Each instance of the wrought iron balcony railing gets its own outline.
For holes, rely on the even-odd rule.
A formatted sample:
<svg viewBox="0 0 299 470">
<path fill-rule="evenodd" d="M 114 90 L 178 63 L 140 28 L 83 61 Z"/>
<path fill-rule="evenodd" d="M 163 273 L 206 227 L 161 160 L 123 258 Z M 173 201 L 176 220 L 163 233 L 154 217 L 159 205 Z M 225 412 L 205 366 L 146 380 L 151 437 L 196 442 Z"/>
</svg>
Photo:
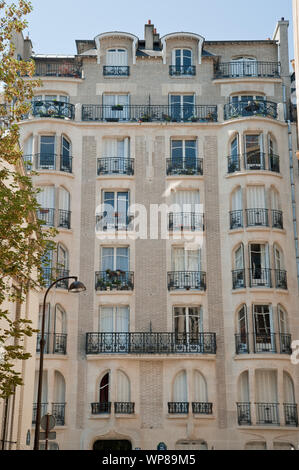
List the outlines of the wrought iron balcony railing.
<svg viewBox="0 0 299 470">
<path fill-rule="evenodd" d="M 37 100 L 32 102 L 32 115 L 35 117 L 45 117 L 52 118 L 67 119 L 74 120 L 75 116 L 75 107 L 73 104 L 67 103 L 63 101 L 49 100 Z"/>
<path fill-rule="evenodd" d="M 281 289 L 286 289 L 288 288 L 287 283 L 287 272 L 284 270 L 275 269 L 274 271 L 275 275 L 275 287 Z"/>
<path fill-rule="evenodd" d="M 167 273 L 168 279 L 168 290 L 176 290 L 180 289 L 185 290 L 195 290 L 206 291 L 206 273 L 201 271 L 172 271 Z"/>
<path fill-rule="evenodd" d="M 192 412 L 195 414 L 212 414 L 213 410 L 212 412 L 213 403 L 205 402 L 192 402 Z"/>
<path fill-rule="evenodd" d="M 45 285 L 45 287 L 48 287 L 55 280 L 59 278 L 68 277 L 69 275 L 69 270 L 57 268 L 43 268 L 42 271 L 43 275 L 42 275 Z M 68 279 L 64 279 L 66 280 L 59 281 L 56 285 L 55 283 L 55 288 L 59 288 L 68 289 L 68 285 L 69 285 Z"/>
<path fill-rule="evenodd" d="M 266 154 L 259 151 L 254 151 L 248 152 L 244 154 L 244 167 L 241 168 L 241 155 L 234 155 L 228 156 L 228 166 L 227 171 L 229 174 L 241 171 L 247 171 L 266 170 L 278 173 L 280 172 L 279 157 L 278 155 L 268 155 L 268 166 L 266 166 Z"/>
<path fill-rule="evenodd" d="M 86 333 L 86 354 L 101 354 L 105 353 L 128 354 L 187 354 L 191 353 L 204 354 L 216 354 L 216 333 L 200 333 L 152 332 L 142 332 L 104 333 L 98 332 L 96 333 Z"/>
<path fill-rule="evenodd" d="M 37 403 L 33 403 L 33 411 L 32 420 L 32 424 L 35 424 L 36 422 L 37 407 Z M 41 403 L 41 416 L 43 416 L 47 413 L 48 403 Z"/>
<path fill-rule="evenodd" d="M 298 426 L 298 417 L 297 404 L 291 403 L 285 403 L 283 404 L 284 408 L 285 424 L 287 426 Z"/>
<path fill-rule="evenodd" d="M 230 211 L 229 214 L 230 229 L 232 230 L 233 229 L 242 228 L 243 226 L 243 210 L 233 210 L 235 211 Z"/>
<path fill-rule="evenodd" d="M 196 72 L 196 67 L 193 65 L 170 65 L 169 68 L 169 75 L 172 76 L 195 76 Z"/>
<path fill-rule="evenodd" d="M 65 424 L 65 409 L 66 403 L 52 403 L 52 414 L 54 417 L 56 421 L 56 426 L 64 426 Z"/>
<path fill-rule="evenodd" d="M 272 210 L 272 227 L 274 228 L 283 229 L 283 212 L 280 210 Z"/>
<path fill-rule="evenodd" d="M 58 211 L 59 216 L 58 223 L 58 227 L 70 229 L 71 227 L 71 211 L 60 209 Z"/>
<path fill-rule="evenodd" d="M 256 415 L 257 423 L 255 424 L 262 425 L 280 425 L 278 403 L 255 403 L 256 407 Z"/>
<path fill-rule="evenodd" d="M 240 161 L 240 155 L 234 155 L 226 157 L 228 158 L 228 173 L 232 173 L 237 172 L 241 170 Z"/>
<path fill-rule="evenodd" d="M 36 170 L 53 170 L 65 172 L 72 173 L 72 157 L 70 156 L 62 155 L 58 158 L 57 154 L 49 153 L 41 153 L 43 154 L 27 155 L 23 155 L 24 164 L 27 170 L 27 171 Z"/>
<path fill-rule="evenodd" d="M 204 214 L 196 212 L 172 212 L 168 214 L 168 231 L 204 231 Z"/>
<path fill-rule="evenodd" d="M 257 267 L 253 268 L 249 268 L 249 287 L 264 287 L 271 288 L 272 286 L 271 273 L 271 269 L 267 268 L 262 268 Z"/>
<path fill-rule="evenodd" d="M 63 77 L 82 78 L 82 71 L 79 65 L 72 62 L 55 62 L 57 63 L 40 61 L 35 60 L 35 76 L 44 77 L 48 76 L 53 77 Z"/>
<path fill-rule="evenodd" d="M 245 270 L 246 269 L 234 269 L 236 270 L 232 270 L 232 288 L 235 289 L 244 288 L 246 287 Z"/>
<path fill-rule="evenodd" d="M 257 116 L 270 118 L 277 119 L 277 103 L 269 101 L 259 100 L 254 101 L 241 101 L 228 103 L 224 105 L 224 118 L 225 120 L 238 118 L 243 117 Z"/>
<path fill-rule="evenodd" d="M 257 77 L 280 78 L 280 62 L 250 61 L 232 61 L 230 62 L 223 62 L 216 65 L 214 71 L 214 78 L 232 78 L 253 77 Z"/>
<path fill-rule="evenodd" d="M 276 353 L 292 355 L 291 340 L 291 335 L 289 334 L 276 333 L 262 334 L 255 333 L 251 334 L 245 333 L 240 334 L 236 334 L 235 337 L 236 350 L 236 354 L 248 354 L 252 351 L 254 353 Z M 252 344 L 249 343 L 252 338 Z"/>
<path fill-rule="evenodd" d="M 124 271 L 117 269 L 113 271 L 112 270 L 100 271 L 95 273 L 95 289 L 103 291 L 122 290 L 134 290 L 134 273 L 130 271 Z"/>
<path fill-rule="evenodd" d="M 96 231 L 110 231 L 114 232 L 121 231 L 127 231 L 133 229 L 133 221 L 134 217 L 125 213 L 120 212 L 116 212 L 111 214 L 106 213 L 96 215 Z"/>
<path fill-rule="evenodd" d="M 44 352 L 46 354 L 60 354 L 65 355 L 67 352 L 67 334 L 57 333 L 45 333 L 44 337 L 45 341 Z M 40 351 L 40 343 L 41 335 L 39 332 L 37 335 L 37 345 L 36 352 L 39 353 Z"/>
<path fill-rule="evenodd" d="M 217 122 L 217 105 L 195 105 L 191 104 L 181 105 L 138 105 L 90 105 L 84 104 L 82 107 L 82 121 L 97 121 L 116 122 L 120 121 L 143 122 Z"/>
<path fill-rule="evenodd" d="M 111 412 L 111 402 L 98 402 L 94 403 L 91 403 L 91 412 L 93 415 L 96 414 L 110 414 Z"/>
<path fill-rule="evenodd" d="M 112 66 L 108 65 L 110 66 L 103 66 L 103 75 L 106 76 L 129 76 L 130 74 L 130 67 L 128 66 Z"/>
<path fill-rule="evenodd" d="M 168 402 L 168 413 L 171 414 L 188 414 L 189 412 L 189 403 L 187 402 Z"/>
<path fill-rule="evenodd" d="M 246 221 L 247 227 L 256 226 L 269 226 L 269 220 L 268 209 L 262 208 L 249 208 L 251 209 L 246 209 Z"/>
<path fill-rule="evenodd" d="M 115 414 L 134 414 L 135 403 L 133 402 L 114 402 L 114 410 Z"/>
<path fill-rule="evenodd" d="M 53 208 L 40 208 L 38 209 L 37 210 L 37 218 L 43 222 L 46 226 L 54 227 L 55 223 L 55 209 Z"/>
<path fill-rule="evenodd" d="M 258 151 L 249 151 L 251 152 L 246 152 L 244 155 L 244 169 L 247 170 L 266 170 L 266 157 L 265 153 Z"/>
<path fill-rule="evenodd" d="M 237 404 L 238 424 L 241 425 L 250 425 L 252 424 L 251 419 L 251 403 L 247 402 L 239 402 Z"/>
<path fill-rule="evenodd" d="M 172 158 L 166 160 L 166 175 L 203 175 L 203 159 L 199 158 L 195 158 L 191 157 L 192 158 L 184 158 L 186 159 L 178 158 Z"/>
<path fill-rule="evenodd" d="M 134 159 L 130 158 L 118 157 L 105 157 L 103 158 L 98 158 L 97 163 L 97 175 L 113 175 L 117 174 L 124 175 L 134 175 Z"/>
</svg>

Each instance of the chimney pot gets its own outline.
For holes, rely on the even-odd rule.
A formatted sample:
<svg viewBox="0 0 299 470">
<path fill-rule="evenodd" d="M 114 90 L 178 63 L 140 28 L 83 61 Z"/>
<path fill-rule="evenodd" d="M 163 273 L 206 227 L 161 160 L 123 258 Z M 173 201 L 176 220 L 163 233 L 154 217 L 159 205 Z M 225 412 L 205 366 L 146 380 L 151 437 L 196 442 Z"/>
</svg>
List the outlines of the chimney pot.
<svg viewBox="0 0 299 470">
<path fill-rule="evenodd" d="M 151 20 L 149 18 L 148 22 L 149 26 L 151 24 Z"/>
</svg>

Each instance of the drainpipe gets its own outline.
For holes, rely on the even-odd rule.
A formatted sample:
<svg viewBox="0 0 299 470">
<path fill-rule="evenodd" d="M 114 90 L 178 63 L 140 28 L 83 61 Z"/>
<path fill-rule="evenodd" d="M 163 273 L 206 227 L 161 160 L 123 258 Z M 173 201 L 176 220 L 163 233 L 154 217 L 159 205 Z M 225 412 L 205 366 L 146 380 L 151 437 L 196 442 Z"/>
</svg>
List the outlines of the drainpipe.
<svg viewBox="0 0 299 470">
<path fill-rule="evenodd" d="M 285 84 L 282 85 L 283 90 L 283 94 L 284 116 L 285 120 L 288 126 L 288 144 L 289 158 L 290 180 L 291 190 L 292 208 L 293 226 L 295 247 L 296 259 L 297 273 L 297 277 L 298 289 L 299 291 L 299 254 L 298 239 L 297 230 L 296 207 L 295 189 L 294 178 L 293 155 L 292 136 L 291 125 L 290 120 L 287 120 L 287 108 L 286 95 Z"/>
</svg>

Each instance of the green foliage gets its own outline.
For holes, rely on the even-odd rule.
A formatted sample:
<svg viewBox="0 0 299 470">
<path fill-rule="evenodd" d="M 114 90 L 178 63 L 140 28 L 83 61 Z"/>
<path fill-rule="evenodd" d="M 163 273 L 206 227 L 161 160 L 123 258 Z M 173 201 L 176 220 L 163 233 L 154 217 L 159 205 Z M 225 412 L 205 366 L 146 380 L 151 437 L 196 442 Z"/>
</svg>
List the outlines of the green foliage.
<svg viewBox="0 0 299 470">
<path fill-rule="evenodd" d="M 11 1 L 0 1 L 0 81 L 3 85 L 2 102 L 0 106 L 0 172 L 0 398 L 5 398 L 14 392 L 16 385 L 22 385 L 18 362 L 30 358 L 29 354 L 25 352 L 24 343 L 25 337 L 30 336 L 37 330 L 32 330 L 31 321 L 18 315 L 13 319 L 6 302 L 12 302 L 20 306 L 26 299 L 26 295 L 30 289 L 39 289 L 43 284 L 41 272 L 42 257 L 46 249 L 53 248 L 54 243 L 50 240 L 56 234 L 55 230 L 45 230 L 35 216 L 38 205 L 36 198 L 37 191 L 33 187 L 30 177 L 25 174 L 22 159 L 22 153 L 19 147 L 19 123 L 29 110 L 34 88 L 41 85 L 40 81 L 33 79 L 34 69 L 34 62 L 15 59 L 15 48 L 11 42 L 14 34 L 22 32 L 27 25 L 25 18 L 32 9 L 30 2 L 25 0 Z M 17 288 L 13 288 L 13 283 Z"/>
</svg>

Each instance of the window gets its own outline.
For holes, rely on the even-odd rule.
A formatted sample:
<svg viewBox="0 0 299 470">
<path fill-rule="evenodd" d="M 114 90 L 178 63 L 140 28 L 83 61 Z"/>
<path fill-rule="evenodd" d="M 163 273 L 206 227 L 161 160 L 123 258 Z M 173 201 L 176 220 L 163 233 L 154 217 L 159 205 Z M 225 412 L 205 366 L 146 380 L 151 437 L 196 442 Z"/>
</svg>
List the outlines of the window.
<svg viewBox="0 0 299 470">
<path fill-rule="evenodd" d="M 70 194 L 65 188 L 61 187 L 59 189 L 59 215 L 58 226 L 62 228 L 65 228 L 70 229 L 71 225 L 71 221 L 70 216 L 71 216 L 70 209 Z"/>
<path fill-rule="evenodd" d="M 244 142 L 245 146 L 244 153 L 245 151 L 245 170 L 265 170 L 265 162 L 263 150 L 263 134 L 246 134 Z"/>
<path fill-rule="evenodd" d="M 113 192 L 115 191 L 104 191 L 102 196 L 103 204 L 104 202 L 103 222 L 102 220 L 103 229 L 107 230 L 111 229 L 124 230 L 127 228 L 129 220 L 128 219 L 129 196 L 129 192 L 125 191 Z"/>
<path fill-rule="evenodd" d="M 228 158 L 228 173 L 232 173 L 236 171 L 240 171 L 240 167 L 239 146 L 239 139 L 237 135 L 232 141 L 230 145 L 230 154 Z"/>
<path fill-rule="evenodd" d="M 198 343 L 199 333 L 203 331 L 202 318 L 202 307 L 174 307 L 174 329 L 177 341 L 186 341 L 191 343 L 193 342 Z"/>
<path fill-rule="evenodd" d="M 172 166 L 179 170 L 187 169 L 194 170 L 197 168 L 197 144 L 196 140 L 171 140 L 171 156 Z"/>
<path fill-rule="evenodd" d="M 182 247 L 177 247 L 172 249 L 172 267 L 173 271 L 190 271 L 192 272 L 201 270 L 201 250 L 187 250 Z"/>
<path fill-rule="evenodd" d="M 173 212 L 169 214 L 169 230 L 204 230 L 204 224 L 203 215 L 201 211 L 200 198 L 200 192 L 196 190 L 181 190 L 179 191 L 173 191 L 171 199 L 171 203 L 173 206 Z"/>
<path fill-rule="evenodd" d="M 183 289 L 188 290 L 192 289 L 201 290 L 205 290 L 205 273 L 201 272 L 201 250 L 187 250 L 182 247 L 175 247 L 172 251 L 172 271 L 169 275 L 169 280 L 168 278 L 169 286 L 173 289 Z"/>
<path fill-rule="evenodd" d="M 245 57 L 237 57 L 239 58 L 232 59 L 232 61 L 230 64 L 231 70 L 230 75 L 234 77 L 253 76 L 257 76 L 257 63 L 255 58 Z"/>
<path fill-rule="evenodd" d="M 106 62 L 107 66 L 126 66 L 128 65 L 128 61 L 127 50 L 125 49 L 120 48 L 116 48 L 114 49 L 110 49 L 106 51 Z"/>
<path fill-rule="evenodd" d="M 54 339 L 53 352 L 59 354 L 66 354 L 67 331 L 66 320 L 66 313 L 60 305 L 55 305 L 54 332 Z"/>
<path fill-rule="evenodd" d="M 54 401 L 52 404 L 52 414 L 56 420 L 56 426 L 61 426 L 65 425 L 65 403 L 66 399 L 65 397 L 66 391 L 65 380 L 61 373 L 55 370 L 54 377 Z"/>
<path fill-rule="evenodd" d="M 255 344 L 255 352 L 276 352 L 275 341 L 274 328 L 274 324 L 272 311 L 272 307 L 269 305 L 253 305 L 253 321 Z"/>
<path fill-rule="evenodd" d="M 130 116 L 129 111 L 129 95 L 125 94 L 113 95 L 115 94 L 103 94 L 103 118 L 107 120 L 128 120 Z"/>
<path fill-rule="evenodd" d="M 55 136 L 41 136 L 40 139 L 40 150 L 38 166 L 39 169 L 50 169 L 54 170 L 56 169 L 56 165 L 55 142 Z"/>
<path fill-rule="evenodd" d="M 125 272 L 129 272 L 129 247 L 116 247 L 118 248 L 110 247 L 102 247 L 102 261 L 101 266 L 103 271 L 112 270 L 110 271 L 120 270 Z"/>
<path fill-rule="evenodd" d="M 208 401 L 208 395 L 207 384 L 205 379 L 203 375 L 198 371 L 194 371 L 194 402 L 199 403 L 207 403 Z"/>
<path fill-rule="evenodd" d="M 233 285 L 233 289 L 242 288 L 246 286 L 245 280 L 244 259 L 244 247 L 242 243 L 235 249 L 233 256 L 233 268 L 232 277 Z"/>
<path fill-rule="evenodd" d="M 266 207 L 266 197 L 265 190 L 264 186 L 249 186 L 247 189 L 247 208 L 246 212 L 247 216 L 247 226 L 269 226 L 268 210 Z"/>
<path fill-rule="evenodd" d="M 170 75 L 194 75 L 195 73 L 195 68 L 192 64 L 192 51 L 189 49 L 174 49 L 172 52 L 172 65 L 170 68 Z"/>
<path fill-rule="evenodd" d="M 99 327 L 99 331 L 105 333 L 107 332 L 110 333 L 114 332 L 125 333 L 129 331 L 129 307 L 125 306 L 103 306 L 100 308 Z"/>
<path fill-rule="evenodd" d="M 37 195 L 37 202 L 42 207 L 37 210 L 37 215 L 38 219 L 42 220 L 47 226 L 54 226 L 55 210 L 55 190 L 54 186 L 45 186 L 41 188 L 41 191 Z"/>
<path fill-rule="evenodd" d="M 186 371 L 180 371 L 176 376 L 173 385 L 173 402 L 185 403 L 189 402 L 188 401 L 187 376 Z"/>
<path fill-rule="evenodd" d="M 256 410 L 257 424 L 279 424 L 278 398 L 277 385 L 277 374 L 275 370 L 261 370 L 259 369 L 255 371 L 256 377 L 255 375 L 256 381 L 255 380 L 256 388 Z"/>
<path fill-rule="evenodd" d="M 119 370 L 117 372 L 117 402 L 127 403 L 131 401 L 130 381 L 127 375 L 123 372 Z"/>
<path fill-rule="evenodd" d="M 130 139 L 126 137 L 127 138 L 113 139 L 104 139 L 104 145 L 103 156 L 98 161 L 98 174 L 132 174 L 133 172 L 132 162 L 130 158 Z"/>
<path fill-rule="evenodd" d="M 239 187 L 233 191 L 232 195 L 231 204 L 231 208 L 232 210 L 230 216 L 230 229 L 234 229 L 238 228 L 243 227 L 243 210 L 242 193 L 242 189 L 243 188 Z"/>
<path fill-rule="evenodd" d="M 98 412 L 101 413 L 109 413 L 110 411 L 110 401 L 109 403 L 110 397 L 110 374 L 108 371 L 103 377 L 100 382 L 99 391 L 99 395 Z"/>
<path fill-rule="evenodd" d="M 248 353 L 249 351 L 248 336 L 248 324 L 247 311 L 247 307 L 245 304 L 239 309 L 238 313 L 237 320 L 237 354 L 244 353 Z"/>
<path fill-rule="evenodd" d="M 249 386 L 249 376 L 248 371 L 244 371 L 240 376 L 238 382 L 238 396 L 237 394 L 238 400 L 237 404 L 238 420 L 238 425 L 250 425 L 251 423 L 250 395 Z"/>
<path fill-rule="evenodd" d="M 170 95 L 169 100 L 171 111 L 171 116 L 172 120 L 177 121 L 185 121 L 190 120 L 194 113 L 195 98 L 194 95 Z"/>
<path fill-rule="evenodd" d="M 256 287 L 260 286 L 271 287 L 270 267 L 269 254 L 269 248 L 268 244 L 250 244 L 249 247 L 250 271 L 250 287 Z"/>
<path fill-rule="evenodd" d="M 72 171 L 72 165 L 71 148 L 71 144 L 69 140 L 66 137 L 62 136 L 61 145 L 61 155 L 60 170 L 63 171 L 71 173 Z"/>
</svg>

